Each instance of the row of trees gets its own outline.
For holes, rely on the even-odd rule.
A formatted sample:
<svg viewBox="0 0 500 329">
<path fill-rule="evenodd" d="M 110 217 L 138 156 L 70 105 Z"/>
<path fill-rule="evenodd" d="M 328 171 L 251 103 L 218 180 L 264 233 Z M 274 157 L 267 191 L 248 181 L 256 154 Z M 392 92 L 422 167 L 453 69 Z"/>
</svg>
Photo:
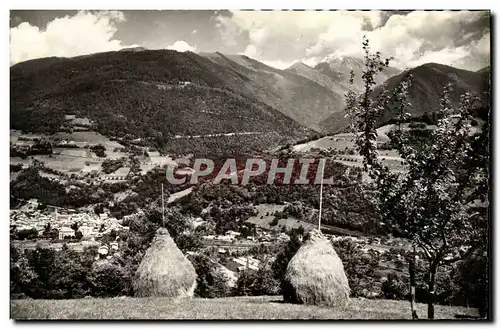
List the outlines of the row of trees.
<svg viewBox="0 0 500 329">
<path fill-rule="evenodd" d="M 110 261 L 94 261 L 97 251 L 91 247 L 83 253 L 74 252 L 64 246 L 61 252 L 40 248 L 22 251 L 11 246 L 11 295 L 15 298 L 80 298 L 85 296 L 110 297 L 133 294 L 130 284 L 139 263 L 153 236 L 158 225 L 145 216 L 134 218 L 130 224 L 131 230 L 127 235 L 119 234 L 123 243 L 120 257 L 115 257 Z M 200 249 L 201 245 L 186 244 L 185 234 L 180 232 L 186 227 L 183 221 L 173 221 L 169 217 L 167 226 L 181 250 L 199 250 L 198 254 L 189 257 L 197 272 L 197 287 L 195 291 L 196 297 L 213 298 L 233 296 L 276 295 L 281 294 L 281 284 L 289 261 L 301 246 L 304 230 L 301 228 L 290 231 L 291 240 L 287 243 L 255 248 L 250 253 L 262 261 L 264 265 L 257 271 L 246 271 L 239 274 L 235 286 L 229 285 L 229 278 L 221 270 L 214 257 L 207 252 Z M 352 297 L 396 299 L 407 299 L 410 291 L 407 274 L 393 269 L 383 278 L 380 272 L 380 263 L 382 259 L 394 261 L 401 252 L 395 252 L 381 255 L 376 252 L 365 253 L 358 245 L 347 239 L 334 242 L 333 245 L 341 258 L 350 284 Z M 481 292 L 486 282 L 481 270 L 486 260 L 472 257 L 439 271 L 437 277 L 439 288 L 437 292 L 437 303 L 451 305 L 478 306 L 485 297 Z M 422 302 L 427 300 L 426 280 L 427 266 L 425 260 L 417 263 L 417 301 Z M 412 255 L 403 253 L 408 260 Z"/>
</svg>

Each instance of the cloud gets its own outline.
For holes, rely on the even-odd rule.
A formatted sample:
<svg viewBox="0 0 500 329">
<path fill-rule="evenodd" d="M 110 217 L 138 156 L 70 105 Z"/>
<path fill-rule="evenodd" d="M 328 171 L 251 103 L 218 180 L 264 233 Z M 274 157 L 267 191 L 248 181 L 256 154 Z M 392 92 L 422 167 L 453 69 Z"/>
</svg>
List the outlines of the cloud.
<svg viewBox="0 0 500 329">
<path fill-rule="evenodd" d="M 122 50 L 125 49 L 130 49 L 142 47 L 141 45 L 137 44 L 132 44 L 134 45 L 129 45 L 121 48 Z"/>
<path fill-rule="evenodd" d="M 178 40 L 180 41 L 176 41 L 173 45 L 167 47 L 167 49 L 174 50 L 181 52 L 189 51 L 194 52 L 196 51 L 196 47 L 192 46 L 186 42 L 182 40 Z"/>
<path fill-rule="evenodd" d="M 436 62 L 451 65 L 462 63 L 461 59 L 468 57 L 475 51 L 474 47 L 478 36 L 489 37 L 489 28 L 485 26 L 474 33 L 464 33 L 469 27 L 484 16 L 486 12 L 473 12 L 465 11 L 457 12 L 435 11 L 415 11 L 405 15 L 393 15 L 387 20 L 386 24 L 366 34 L 375 50 L 383 51 L 386 55 L 395 57 L 394 65 L 399 67 L 414 66 L 429 62 Z M 481 54 L 489 58 L 489 41 L 488 43 L 488 51 Z M 462 42 L 464 34 L 469 38 L 467 42 Z M 474 34 L 477 38 L 471 38 Z"/>
<path fill-rule="evenodd" d="M 460 68 L 465 68 L 476 71 L 490 65 L 490 33 L 484 35 L 481 39 L 472 42 L 466 46 L 465 45 L 467 55 L 455 61 L 453 65 Z"/>
<path fill-rule="evenodd" d="M 104 11 L 95 12 L 81 11 L 73 16 L 66 16 L 61 18 L 57 18 L 47 24 L 45 29 L 30 25 L 28 22 L 24 22 L 10 29 L 10 60 L 11 64 L 27 60 L 50 56 L 69 57 L 82 55 L 99 52 L 118 50 L 124 47 L 120 40 L 112 39 L 117 29 L 117 24 L 125 20 L 123 13 L 118 11 Z"/>
<path fill-rule="evenodd" d="M 395 58 L 393 65 L 402 68 L 417 65 L 426 61 L 431 61 L 472 69 L 474 62 L 489 62 L 489 35 L 488 12 L 452 11 L 415 11 L 407 13 L 390 13 L 378 11 L 264 11 L 236 11 L 229 15 L 221 15 L 216 18 L 220 33 L 227 46 L 233 46 L 242 36 L 246 36 L 248 42 L 244 53 L 261 61 L 279 61 L 289 62 L 293 60 L 299 60 L 310 65 L 314 65 L 331 57 L 352 56 L 357 57 L 362 56 L 361 43 L 363 36 L 367 36 L 374 51 L 380 50 L 384 56 Z"/>
<path fill-rule="evenodd" d="M 285 61 L 276 60 L 272 61 L 264 60 L 262 62 L 267 65 L 282 70 L 287 68 L 298 62 L 297 60 L 284 62 Z"/>
<path fill-rule="evenodd" d="M 352 29 L 345 24 L 351 17 L 355 17 L 357 28 L 366 24 L 379 24 L 379 18 L 380 12 L 367 12 L 363 14 L 359 12 L 297 11 L 235 11 L 230 15 L 219 15 L 216 19 L 222 38 L 229 47 L 235 46 L 243 34 L 249 40 L 247 50 L 260 54 L 261 58 L 271 60 L 279 59 L 288 61 L 305 56 L 306 49 L 323 33 L 335 22 L 342 27 L 342 31 L 348 31 Z"/>
<path fill-rule="evenodd" d="M 296 60 L 288 61 L 284 61 L 277 59 L 278 60 L 273 60 L 259 59 L 261 62 L 269 66 L 279 69 L 286 69 L 298 61 Z M 249 45 L 245 48 L 244 52 L 240 53 L 241 55 L 245 55 L 251 58 L 257 59 L 261 57 L 258 48 L 253 45 Z"/>
</svg>

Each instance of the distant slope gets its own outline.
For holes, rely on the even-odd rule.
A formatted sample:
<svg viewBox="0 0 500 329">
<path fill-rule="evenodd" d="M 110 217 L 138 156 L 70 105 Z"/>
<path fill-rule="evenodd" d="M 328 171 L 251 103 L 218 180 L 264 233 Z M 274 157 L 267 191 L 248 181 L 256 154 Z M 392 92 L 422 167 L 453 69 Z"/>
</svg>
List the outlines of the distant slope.
<svg viewBox="0 0 500 329">
<path fill-rule="evenodd" d="M 450 82 L 454 85 L 454 90 L 451 98 L 453 105 L 459 105 L 460 95 L 466 92 L 482 95 L 489 90 L 489 74 L 487 71 L 475 72 L 463 70 L 440 64 L 432 63 L 428 63 L 409 70 L 390 78 L 384 82 L 383 86 L 379 86 L 375 89 L 374 96 L 375 98 L 385 87 L 389 92 L 394 90 L 406 77 L 410 72 L 413 76 L 409 93 L 411 106 L 408 108 L 408 112 L 415 117 L 421 116 L 425 113 L 431 113 L 439 110 L 439 102 L 444 87 Z M 344 113 L 340 114 L 336 113 L 321 123 L 322 128 L 328 131 L 334 132 L 338 130 L 338 122 L 342 122 Z M 382 113 L 379 119 L 379 123 L 382 124 L 393 118 L 395 114 L 387 111 Z"/>
<path fill-rule="evenodd" d="M 360 58 L 350 57 L 333 57 L 316 65 L 315 69 L 331 78 L 334 83 L 348 86 L 351 70 L 355 73 L 354 83 L 354 89 L 358 91 L 362 90 L 363 86 L 362 78 L 362 72 L 364 68 L 364 60 Z M 401 72 L 399 69 L 392 67 L 388 67 L 385 71 L 381 72 L 375 79 L 377 84 L 381 84 L 389 78 Z"/>
<path fill-rule="evenodd" d="M 319 63 L 313 68 L 302 63 L 296 63 L 286 70 L 307 78 L 319 84 L 328 89 L 341 100 L 341 106 L 336 106 L 329 116 L 330 120 L 327 118 L 320 123 L 320 130 L 324 131 L 325 127 L 323 123 L 327 120 L 328 127 L 326 131 L 335 132 L 340 131 L 344 129 L 348 123 L 344 111 L 344 106 L 345 94 L 351 89 L 358 91 L 362 90 L 362 72 L 364 68 L 364 64 L 362 59 L 351 57 L 333 57 L 323 62 Z M 387 78 L 399 73 L 400 69 L 390 67 L 376 77 L 376 82 L 380 84 L 384 82 Z M 349 82 L 351 70 L 355 72 L 354 84 L 351 86 Z"/>
<path fill-rule="evenodd" d="M 34 72 L 42 70 L 47 68 L 54 64 L 59 64 L 69 59 L 62 57 L 47 57 L 44 58 L 29 60 L 15 64 L 10 68 L 11 72 L 15 72 L 17 74 L 24 76 L 28 75 Z"/>
<path fill-rule="evenodd" d="M 252 93 L 257 98 L 295 120 L 299 123 L 311 129 L 320 130 L 319 123 L 325 119 L 332 113 L 342 109 L 343 96 L 333 92 L 325 85 L 315 80 L 296 73 L 289 70 L 280 70 L 266 65 L 260 62 L 243 55 L 225 55 L 217 52 L 215 53 L 202 53 L 201 55 L 206 57 L 219 64 L 227 67 L 247 78 L 246 90 Z"/>
<path fill-rule="evenodd" d="M 488 75 L 491 71 L 491 67 L 489 66 L 485 67 L 484 68 L 477 71 L 475 72 L 480 73 L 488 73 Z"/>
<path fill-rule="evenodd" d="M 343 98 L 346 92 L 349 90 L 348 79 L 338 76 L 337 79 L 332 79 L 329 75 L 325 74 L 319 69 L 311 67 L 303 63 L 299 62 L 286 69 L 286 70 L 309 79 L 329 89 Z"/>
<path fill-rule="evenodd" d="M 121 137 L 128 135 L 154 140 L 161 136 L 165 144 L 177 143 L 176 135 L 184 136 L 229 133 L 256 132 L 271 135 L 265 138 L 234 138 L 234 145 L 227 139 L 225 145 L 217 144 L 217 138 L 190 144 L 204 143 L 206 151 L 229 147 L 245 149 L 243 142 L 250 142 L 251 148 L 260 147 L 265 148 L 304 136 L 308 132 L 300 124 L 255 97 L 249 79 L 232 69 L 190 52 L 181 53 L 169 50 L 143 50 L 110 52 L 65 59 L 51 59 L 49 64 L 47 59 L 19 63 L 11 68 L 10 88 L 11 92 L 11 129 L 53 133 L 59 130 L 66 114 L 77 114 L 98 122 L 98 131 L 105 135 Z M 280 136 L 278 140 L 272 136 Z"/>
<path fill-rule="evenodd" d="M 453 86 L 453 92 L 451 96 L 451 101 L 455 106 L 459 106 L 461 94 L 468 92 L 483 96 L 489 90 L 489 77 L 485 74 L 459 69 L 445 65 L 434 63 L 428 63 L 412 69 L 387 80 L 384 86 L 389 90 L 394 90 L 410 72 L 413 76 L 410 89 L 410 101 L 411 105 L 407 111 L 414 117 L 422 116 L 425 112 L 430 113 L 437 111 L 439 108 L 439 102 L 442 95 L 443 88 L 450 82 Z M 384 112 L 379 122 L 385 122 L 394 116 L 394 113 Z M 379 94 L 383 88 L 378 88 L 375 92 Z"/>
</svg>

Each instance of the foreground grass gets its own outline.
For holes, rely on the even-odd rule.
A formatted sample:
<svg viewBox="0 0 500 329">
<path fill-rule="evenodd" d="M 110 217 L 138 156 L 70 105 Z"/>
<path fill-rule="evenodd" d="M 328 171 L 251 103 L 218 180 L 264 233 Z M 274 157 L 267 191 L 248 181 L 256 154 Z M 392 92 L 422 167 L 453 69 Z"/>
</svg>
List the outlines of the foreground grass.
<svg viewBox="0 0 500 329">
<path fill-rule="evenodd" d="M 91 298 L 72 300 L 11 300 L 11 318 L 18 320 L 37 319 L 411 319 L 409 302 L 404 301 L 382 300 L 352 299 L 349 306 L 344 309 L 339 309 L 282 303 L 280 296 L 264 296 L 260 297 L 243 297 L 212 299 L 204 299 L 134 298 L 113 298 L 105 299 Z M 436 319 L 454 319 L 456 315 L 477 316 L 477 310 L 460 307 L 453 307 L 436 305 Z M 422 304 L 418 304 L 419 316 L 425 318 L 427 308 Z"/>
</svg>

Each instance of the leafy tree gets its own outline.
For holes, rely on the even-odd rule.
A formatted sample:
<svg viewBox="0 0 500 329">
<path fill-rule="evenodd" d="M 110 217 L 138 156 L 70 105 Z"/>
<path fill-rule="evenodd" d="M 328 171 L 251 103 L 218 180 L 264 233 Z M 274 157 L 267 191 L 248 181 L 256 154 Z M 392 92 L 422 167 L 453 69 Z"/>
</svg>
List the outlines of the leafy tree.
<svg viewBox="0 0 500 329">
<path fill-rule="evenodd" d="M 76 232 L 75 233 L 77 232 L 79 227 L 79 223 L 75 222 L 71 224 L 70 227 L 72 229 Z"/>
<path fill-rule="evenodd" d="M 94 209 L 94 213 L 97 215 L 103 214 L 104 212 L 104 205 L 102 203 L 98 203 L 100 204 L 95 205 L 93 209 Z"/>
<path fill-rule="evenodd" d="M 12 298 L 18 298 L 26 296 L 32 296 L 37 289 L 37 285 L 38 275 L 31 267 L 25 253 L 11 245 L 10 250 L 10 291 Z"/>
<path fill-rule="evenodd" d="M 389 299 L 396 299 L 401 300 L 406 299 L 409 294 L 409 287 L 406 283 L 406 278 L 401 275 L 394 272 L 389 272 L 387 276 L 387 280 L 382 283 L 382 291 L 384 298 Z"/>
<path fill-rule="evenodd" d="M 197 272 L 197 285 L 195 291 L 196 296 L 204 298 L 214 298 L 227 297 L 231 293 L 227 283 L 227 277 L 220 271 L 216 267 L 214 262 L 210 258 L 205 255 L 200 254 L 189 258 Z"/>
<path fill-rule="evenodd" d="M 380 258 L 377 252 L 370 250 L 370 252 L 366 253 L 361 250 L 361 247 L 349 239 L 343 239 L 332 242 L 334 248 L 341 259 L 344 267 L 344 270 L 348 279 L 352 297 L 369 297 L 373 293 L 377 294 L 380 292 L 375 289 L 374 282 L 375 274 L 375 270 L 379 263 Z"/>
<path fill-rule="evenodd" d="M 381 113 L 388 108 L 395 109 L 400 123 L 407 117 L 408 99 L 408 92 L 411 80 L 411 75 L 390 95 L 382 92 L 377 101 L 372 100 L 375 75 L 387 67 L 390 59 L 382 61 L 380 52 L 371 55 L 367 38 L 362 41 L 365 54 L 365 66 L 362 77 L 365 89 L 359 97 L 351 90 L 346 96 L 347 110 L 350 120 L 352 131 L 361 133 L 356 135 L 357 150 L 363 157 L 364 168 L 373 180 L 372 184 L 375 191 L 373 200 L 381 214 L 387 227 L 393 228 L 394 232 L 410 240 L 423 251 L 429 265 L 427 278 L 428 300 L 428 318 L 434 318 L 434 306 L 436 275 L 439 265 L 455 262 L 482 246 L 487 238 L 487 219 L 471 207 L 471 202 L 487 199 L 488 187 L 488 125 L 479 133 L 472 137 L 470 128 L 471 112 L 474 108 L 476 99 L 469 94 L 462 95 L 460 107 L 453 108 L 450 101 L 451 85 L 447 86 L 443 92 L 437 116 L 437 128 L 430 134 L 428 143 L 411 144 L 402 132 L 401 125 L 397 125 L 392 141 L 406 164 L 406 171 L 402 173 L 390 172 L 388 167 L 379 161 L 377 150 L 376 120 Z"/>
<path fill-rule="evenodd" d="M 101 264 L 97 263 L 93 266 L 88 279 L 91 285 L 92 295 L 98 297 L 113 297 L 131 294 L 131 276 L 118 262 L 109 262 L 105 261 Z"/>
<path fill-rule="evenodd" d="M 175 240 L 174 240 L 179 249 L 183 251 L 194 251 L 198 250 L 203 247 L 202 237 L 199 234 L 195 233 L 185 233 L 177 236 Z"/>
<path fill-rule="evenodd" d="M 21 171 L 23 166 L 21 165 L 23 164 L 10 164 L 10 172 L 17 172 Z"/>
<path fill-rule="evenodd" d="M 99 157 L 105 157 L 107 156 L 105 152 L 106 149 L 104 145 L 100 144 L 98 144 L 90 147 L 91 151 L 92 151 Z"/>
<path fill-rule="evenodd" d="M 78 231 L 75 232 L 75 238 L 79 240 L 81 240 L 83 238 L 83 234 L 82 232 L 78 230 Z"/>
<path fill-rule="evenodd" d="M 93 260 L 86 257 L 73 250 L 67 249 L 63 249 L 63 251 L 57 252 L 55 254 L 47 284 L 50 290 L 46 292 L 47 296 L 44 298 L 63 299 L 81 298 L 89 294 L 90 290 L 90 286 L 87 277 L 91 264 Z"/>
<path fill-rule="evenodd" d="M 238 296 L 252 296 L 253 294 L 252 292 L 253 288 L 252 286 L 256 278 L 255 274 L 256 273 L 250 270 L 245 270 L 240 273 L 237 280 L 236 285 L 233 290 L 233 295 Z"/>
<path fill-rule="evenodd" d="M 275 278 L 271 267 L 262 265 L 255 273 L 255 279 L 253 285 L 253 295 L 276 295 L 280 294 L 281 282 Z"/>
<path fill-rule="evenodd" d="M 455 284 L 460 287 L 460 292 L 465 300 L 465 305 L 472 305 L 479 308 L 480 317 L 486 317 L 488 308 L 488 297 L 489 293 L 488 280 L 488 258 L 486 253 L 479 249 L 476 254 L 471 255 L 465 259 L 458 262 L 457 270 L 457 274 L 454 279 L 456 282 Z"/>
<path fill-rule="evenodd" d="M 105 234 L 101 237 L 101 243 L 106 244 L 108 244 L 115 241 L 118 234 L 116 231 L 117 230 L 112 229 L 109 233 Z"/>
<path fill-rule="evenodd" d="M 56 229 L 52 228 L 50 223 L 47 223 L 44 228 L 44 230 L 42 234 L 43 237 L 45 238 L 54 240 L 58 238 L 58 232 L 60 232 Z"/>
<path fill-rule="evenodd" d="M 285 276 L 286 270 L 289 262 L 293 257 L 296 253 L 300 247 L 302 243 L 302 238 L 304 234 L 304 229 L 301 225 L 298 229 L 292 229 L 290 233 L 290 240 L 286 244 L 281 252 L 277 255 L 275 260 L 272 265 L 272 271 L 274 274 L 274 278 L 282 282 Z"/>
<path fill-rule="evenodd" d="M 115 159 L 117 160 L 108 159 L 104 160 L 101 165 L 102 166 L 102 170 L 105 174 L 109 174 L 114 172 L 123 166 L 126 159 L 127 158 L 125 158 Z"/>
<path fill-rule="evenodd" d="M 26 229 L 17 231 L 17 238 L 20 240 L 29 240 L 36 239 L 38 236 L 38 231 L 34 228 L 30 228 L 32 229 Z"/>
<path fill-rule="evenodd" d="M 236 285 L 233 290 L 233 295 L 240 296 L 248 296 L 271 295 L 278 295 L 280 292 L 280 281 L 275 278 L 272 270 L 270 267 L 262 266 L 257 271 L 251 270 L 246 270 L 241 272 L 238 278 Z"/>
</svg>

